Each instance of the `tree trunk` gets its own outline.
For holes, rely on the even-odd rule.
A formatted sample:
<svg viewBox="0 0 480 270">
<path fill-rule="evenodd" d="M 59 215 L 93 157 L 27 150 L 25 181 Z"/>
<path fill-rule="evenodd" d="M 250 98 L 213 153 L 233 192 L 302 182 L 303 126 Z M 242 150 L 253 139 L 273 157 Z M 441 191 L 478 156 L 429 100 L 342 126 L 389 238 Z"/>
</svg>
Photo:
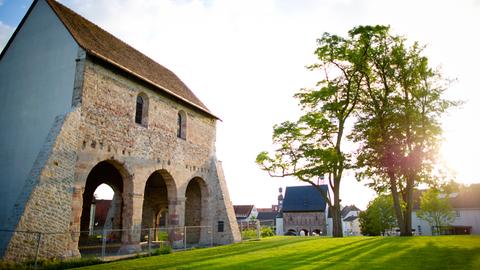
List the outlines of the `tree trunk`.
<svg viewBox="0 0 480 270">
<path fill-rule="evenodd" d="M 401 236 L 412 236 L 412 219 L 413 199 L 413 178 L 412 176 L 408 176 L 407 180 L 406 191 L 406 207 L 404 216 L 405 228 L 405 234 Z"/>
<path fill-rule="evenodd" d="M 343 237 L 342 223 L 340 211 L 340 206 L 337 204 L 336 204 L 331 207 L 332 213 L 332 219 L 333 223 L 332 234 L 333 237 Z"/>
<path fill-rule="evenodd" d="M 343 237 L 342 221 L 340 205 L 339 188 L 340 186 L 338 182 L 334 191 L 333 189 L 334 195 L 334 203 L 332 207 L 332 214 L 333 226 L 332 233 L 333 237 Z"/>
<path fill-rule="evenodd" d="M 397 224 L 400 230 L 401 237 L 402 236 L 404 236 L 406 232 L 405 227 L 405 223 L 403 217 L 401 206 L 399 198 L 399 194 L 397 188 L 395 177 L 393 173 L 389 173 L 390 183 L 390 189 L 392 194 L 393 202 L 394 209 L 397 220 Z"/>
</svg>

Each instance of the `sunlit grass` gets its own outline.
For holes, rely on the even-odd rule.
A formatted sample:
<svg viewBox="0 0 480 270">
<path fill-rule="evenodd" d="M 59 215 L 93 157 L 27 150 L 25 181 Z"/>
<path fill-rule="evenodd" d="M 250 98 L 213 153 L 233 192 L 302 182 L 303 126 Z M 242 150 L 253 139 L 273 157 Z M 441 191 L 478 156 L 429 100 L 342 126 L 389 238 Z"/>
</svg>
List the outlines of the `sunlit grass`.
<svg viewBox="0 0 480 270">
<path fill-rule="evenodd" d="M 440 236 L 438 237 L 354 237 L 340 238 L 296 237 L 274 237 L 256 241 L 212 248 L 180 252 L 172 254 L 122 261 L 87 267 L 82 269 L 242 269 L 403 269 L 480 269 L 480 236 Z"/>
</svg>

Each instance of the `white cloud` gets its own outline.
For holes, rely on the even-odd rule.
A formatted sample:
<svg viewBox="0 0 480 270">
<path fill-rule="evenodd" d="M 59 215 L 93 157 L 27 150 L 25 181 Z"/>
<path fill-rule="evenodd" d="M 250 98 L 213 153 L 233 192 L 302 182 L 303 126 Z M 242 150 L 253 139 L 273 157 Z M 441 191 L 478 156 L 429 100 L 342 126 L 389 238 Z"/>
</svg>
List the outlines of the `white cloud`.
<svg viewBox="0 0 480 270">
<path fill-rule="evenodd" d="M 4 24 L 1 20 L 0 23 L 0 51 L 2 51 L 12 34 L 14 30 L 13 28 L 8 25 Z M 1 6 L 1 1 L 0 4 Z"/>
<path fill-rule="evenodd" d="M 218 126 L 217 152 L 223 163 L 231 196 L 234 203 L 254 203 L 258 206 L 267 206 L 275 202 L 278 186 L 298 184 L 295 180 L 272 180 L 254 164 L 255 154 L 271 146 L 271 130 L 273 124 L 296 117 L 298 110 L 292 95 L 300 88 L 314 85 L 315 77 L 303 67 L 315 61 L 313 54 L 316 39 L 324 31 L 344 34 L 352 27 L 361 24 L 390 24 L 395 32 L 428 45 L 427 52 L 433 64 L 442 64 L 447 75 L 460 78 L 460 83 L 452 90 L 471 102 L 463 112 L 455 112 L 447 119 L 446 136 L 455 150 L 459 134 L 472 134 L 472 141 L 479 133 L 478 129 L 466 121 L 480 109 L 474 64 L 480 62 L 480 44 L 476 27 L 480 25 L 479 6 L 467 1 L 384 1 L 380 0 L 302 1 L 272 0 L 259 1 L 251 0 L 240 1 L 196 0 L 177 2 L 168 0 L 160 1 L 136 0 L 65 0 L 66 4 L 107 30 L 172 70 L 189 86 L 212 111 L 224 120 Z M 348 174 L 342 187 L 342 195 L 344 204 L 355 203 L 364 208 L 373 193 L 353 179 L 353 174 Z M 480 146 L 472 145 L 469 151 L 463 148 L 469 159 L 476 160 L 474 153 L 480 152 Z M 467 177 L 480 179 L 480 175 L 473 173 Z"/>
</svg>

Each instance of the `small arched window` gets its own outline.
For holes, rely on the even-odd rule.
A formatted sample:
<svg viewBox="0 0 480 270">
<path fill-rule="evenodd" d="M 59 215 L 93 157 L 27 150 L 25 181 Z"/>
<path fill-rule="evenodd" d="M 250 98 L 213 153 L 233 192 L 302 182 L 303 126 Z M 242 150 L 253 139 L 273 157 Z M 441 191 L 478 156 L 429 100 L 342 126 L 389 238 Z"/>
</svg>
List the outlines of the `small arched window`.
<svg viewBox="0 0 480 270">
<path fill-rule="evenodd" d="M 142 93 L 137 96 L 136 103 L 135 119 L 135 123 L 140 124 L 144 126 L 147 126 L 148 118 L 147 119 L 148 111 L 148 100 L 146 96 Z"/>
<path fill-rule="evenodd" d="M 186 116 L 185 112 L 181 111 L 178 112 L 177 127 L 177 137 L 181 138 L 182 139 L 186 139 Z"/>
</svg>

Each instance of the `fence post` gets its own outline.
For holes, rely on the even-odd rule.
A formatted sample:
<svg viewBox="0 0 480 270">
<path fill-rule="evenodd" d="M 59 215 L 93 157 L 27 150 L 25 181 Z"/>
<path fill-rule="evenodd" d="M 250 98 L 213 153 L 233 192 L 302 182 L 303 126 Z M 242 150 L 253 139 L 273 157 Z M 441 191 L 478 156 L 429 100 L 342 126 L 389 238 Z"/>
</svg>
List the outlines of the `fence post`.
<svg viewBox="0 0 480 270">
<path fill-rule="evenodd" d="M 151 251 L 152 235 L 152 228 L 148 228 L 148 252 L 149 256 L 151 255 Z"/>
<path fill-rule="evenodd" d="M 107 235 L 107 230 L 104 229 L 102 233 L 102 259 L 104 262 L 105 258 L 106 245 Z"/>
<path fill-rule="evenodd" d="M 241 238 L 243 241 L 243 221 L 240 221 L 240 228 Z"/>
<path fill-rule="evenodd" d="M 37 241 L 36 253 L 35 256 L 34 269 L 37 269 L 37 263 L 39 254 L 40 246 L 42 238 L 42 233 L 40 232 L 38 232 Z"/>
<path fill-rule="evenodd" d="M 184 226 L 184 250 L 186 250 L 187 242 L 186 243 L 187 237 L 187 233 L 186 235 L 187 228 L 188 227 Z"/>
<path fill-rule="evenodd" d="M 256 225 L 257 235 L 257 239 L 260 239 L 260 230 L 261 226 L 260 225 L 260 221 L 258 220 L 256 220 Z"/>
</svg>

